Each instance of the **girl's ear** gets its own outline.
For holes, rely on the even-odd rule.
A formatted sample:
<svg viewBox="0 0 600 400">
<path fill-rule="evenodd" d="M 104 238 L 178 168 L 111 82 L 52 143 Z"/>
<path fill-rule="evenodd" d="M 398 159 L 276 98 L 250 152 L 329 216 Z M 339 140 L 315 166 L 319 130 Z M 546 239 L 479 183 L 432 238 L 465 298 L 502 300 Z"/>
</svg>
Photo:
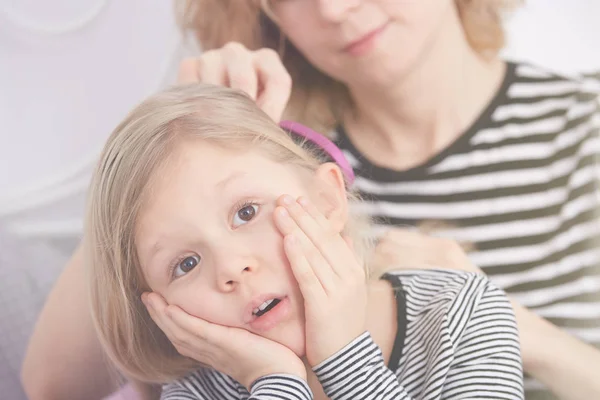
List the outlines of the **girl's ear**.
<svg viewBox="0 0 600 400">
<path fill-rule="evenodd" d="M 317 191 L 317 206 L 320 210 L 330 222 L 335 230 L 341 233 L 346 224 L 348 216 L 348 201 L 346 188 L 343 174 L 337 164 L 333 163 L 324 163 L 318 167 L 315 173 L 318 182 Z"/>
</svg>

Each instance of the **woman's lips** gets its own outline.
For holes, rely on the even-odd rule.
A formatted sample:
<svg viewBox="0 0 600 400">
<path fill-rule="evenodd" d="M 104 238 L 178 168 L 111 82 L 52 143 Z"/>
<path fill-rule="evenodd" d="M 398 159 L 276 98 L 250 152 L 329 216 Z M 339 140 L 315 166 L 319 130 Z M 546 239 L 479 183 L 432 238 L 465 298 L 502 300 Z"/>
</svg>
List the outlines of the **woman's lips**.
<svg viewBox="0 0 600 400">
<path fill-rule="evenodd" d="M 374 47 L 376 41 L 380 34 L 384 32 L 388 25 L 388 22 L 379 27 L 369 32 L 360 38 L 354 41 L 347 45 L 344 49 L 345 52 L 353 56 L 360 56 L 365 54 Z"/>
</svg>

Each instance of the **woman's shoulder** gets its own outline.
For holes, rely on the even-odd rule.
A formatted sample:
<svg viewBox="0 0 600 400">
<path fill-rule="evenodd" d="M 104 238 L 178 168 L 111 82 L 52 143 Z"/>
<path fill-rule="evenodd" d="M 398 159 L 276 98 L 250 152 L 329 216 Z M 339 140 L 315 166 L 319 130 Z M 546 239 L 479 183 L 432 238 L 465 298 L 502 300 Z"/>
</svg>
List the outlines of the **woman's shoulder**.
<svg viewBox="0 0 600 400">
<path fill-rule="evenodd" d="M 560 71 L 549 67 L 534 64 L 526 62 L 520 62 L 508 61 L 509 75 L 512 70 L 513 80 L 519 82 L 541 83 L 560 82 L 568 82 L 572 83 L 571 87 L 583 91 L 592 91 L 600 94 L 600 69 L 596 70 L 592 70 L 575 72 Z"/>
<path fill-rule="evenodd" d="M 507 94 L 509 98 L 516 102 L 535 102 L 546 99 L 555 101 L 546 101 L 546 106 L 554 109 L 567 111 L 573 108 L 576 103 L 597 100 L 600 93 L 600 70 L 575 73 L 559 72 L 549 68 L 522 62 L 508 62 L 510 82 Z"/>
<path fill-rule="evenodd" d="M 478 124 L 471 141 L 473 145 L 485 147 L 489 145 L 527 145 L 554 146 L 543 150 L 547 153 L 555 151 L 557 157 L 565 157 L 573 153 L 570 149 L 582 145 L 597 134 L 600 117 L 600 71 L 580 74 L 570 74 L 554 71 L 550 68 L 524 63 L 509 62 L 505 80 L 501 90 L 494 100 L 487 117 Z"/>
<path fill-rule="evenodd" d="M 186 376 L 173 382 L 163 385 L 162 390 L 161 400 L 181 400 L 185 399 L 206 400 L 229 399 L 231 400 L 244 398 L 244 394 L 248 395 L 247 390 L 240 384 L 232 378 L 213 369 L 209 368 L 201 368 Z"/>
</svg>

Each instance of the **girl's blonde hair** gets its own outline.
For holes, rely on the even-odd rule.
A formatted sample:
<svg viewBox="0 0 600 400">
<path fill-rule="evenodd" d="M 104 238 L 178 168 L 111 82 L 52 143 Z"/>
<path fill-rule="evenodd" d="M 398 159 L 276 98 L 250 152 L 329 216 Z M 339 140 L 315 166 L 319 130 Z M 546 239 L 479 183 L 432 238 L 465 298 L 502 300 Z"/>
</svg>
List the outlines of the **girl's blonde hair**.
<svg viewBox="0 0 600 400">
<path fill-rule="evenodd" d="M 229 42 L 238 42 L 250 49 L 270 48 L 280 53 L 283 63 L 293 79 L 294 84 L 286 116 L 290 119 L 303 123 L 321 132 L 329 132 L 341 120 L 341 116 L 351 103 L 349 93 L 344 85 L 321 72 L 310 63 L 290 42 L 286 41 L 276 24 L 270 19 L 264 9 L 264 1 L 256 0 L 177 0 L 175 4 L 180 26 L 185 30 L 191 31 L 204 50 L 220 48 Z M 525 0 L 455 0 L 456 5 L 466 37 L 472 48 L 485 58 L 495 57 L 505 43 L 505 34 L 503 28 L 503 14 Z M 285 51 L 281 52 L 283 46 Z"/>
<path fill-rule="evenodd" d="M 196 361 L 181 356 L 160 329 L 153 323 L 139 297 L 148 287 L 140 268 L 134 237 L 138 215 L 146 200 L 153 190 L 153 180 L 162 174 L 177 146 L 185 145 L 186 140 L 197 139 L 242 151 L 258 151 L 282 165 L 291 165 L 306 171 L 315 171 L 321 163 L 316 152 L 296 143 L 284 132 L 244 93 L 221 87 L 196 84 L 171 88 L 151 97 L 133 110 L 111 135 L 104 149 L 92 181 L 87 210 L 84 247 L 88 266 L 93 319 L 100 339 L 110 358 L 124 374 L 133 379 L 148 382 L 165 382 L 182 376 L 200 366 Z M 344 232 L 352 238 L 361 258 L 365 261 L 368 244 L 363 233 L 367 231 L 362 219 L 351 216 Z"/>
</svg>

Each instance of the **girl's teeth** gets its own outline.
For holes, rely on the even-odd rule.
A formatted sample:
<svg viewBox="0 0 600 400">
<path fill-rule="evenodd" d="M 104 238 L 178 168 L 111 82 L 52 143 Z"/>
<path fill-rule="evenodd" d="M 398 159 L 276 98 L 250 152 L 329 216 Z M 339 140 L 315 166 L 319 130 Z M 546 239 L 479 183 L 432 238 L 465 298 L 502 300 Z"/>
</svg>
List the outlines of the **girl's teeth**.
<svg viewBox="0 0 600 400">
<path fill-rule="evenodd" d="M 275 299 L 270 299 L 261 304 L 261 305 L 253 310 L 253 314 L 256 314 L 266 309 Z"/>
<path fill-rule="evenodd" d="M 275 300 L 273 299 L 269 300 L 268 300 L 264 302 L 264 303 L 259 306 L 259 308 L 261 311 L 268 307 L 271 303 L 272 302 Z"/>
</svg>

